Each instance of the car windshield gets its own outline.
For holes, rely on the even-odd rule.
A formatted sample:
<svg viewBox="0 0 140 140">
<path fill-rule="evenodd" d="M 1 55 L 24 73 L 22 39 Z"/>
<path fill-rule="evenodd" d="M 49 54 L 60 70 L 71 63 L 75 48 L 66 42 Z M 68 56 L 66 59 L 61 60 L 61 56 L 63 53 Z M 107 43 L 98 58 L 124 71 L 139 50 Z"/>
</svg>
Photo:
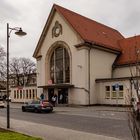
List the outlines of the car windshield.
<svg viewBox="0 0 140 140">
<path fill-rule="evenodd" d="M 33 104 L 40 104 L 40 100 L 34 100 L 30 103 Z"/>
</svg>

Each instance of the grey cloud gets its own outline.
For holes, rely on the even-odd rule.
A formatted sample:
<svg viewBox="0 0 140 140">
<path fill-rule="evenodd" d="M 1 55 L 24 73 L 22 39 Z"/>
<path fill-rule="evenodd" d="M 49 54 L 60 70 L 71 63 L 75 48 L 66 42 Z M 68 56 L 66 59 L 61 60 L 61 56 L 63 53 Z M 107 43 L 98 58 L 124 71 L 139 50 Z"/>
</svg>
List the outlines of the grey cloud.
<svg viewBox="0 0 140 140">
<path fill-rule="evenodd" d="M 120 18 L 120 22 L 121 20 L 119 27 L 121 31 L 123 31 L 126 36 L 134 36 L 136 34 L 140 34 L 140 27 L 139 29 L 140 23 L 140 8 L 139 10 L 140 5 L 140 1 L 131 1 L 127 2 L 129 1 L 127 0 L 123 6 L 125 11 L 121 14 L 124 16 Z"/>
<path fill-rule="evenodd" d="M 1 12 L 0 20 L 4 20 L 9 19 L 13 20 L 16 19 L 17 21 L 19 14 L 20 16 L 20 12 L 15 8 L 17 7 L 13 7 L 10 3 L 7 2 L 9 1 L 4 0 L 0 0 L 0 14 Z"/>
<path fill-rule="evenodd" d="M 79 1 L 71 0 L 26 0 L 22 1 L 18 0 L 0 0 L 0 22 L 3 21 L 0 25 L 0 36 L 1 36 L 0 40 L 1 44 L 5 45 L 6 43 L 6 27 L 5 22 L 9 22 L 12 27 L 16 25 L 20 26 L 24 29 L 23 30 L 27 32 L 27 37 L 26 37 L 22 39 L 18 39 L 16 36 L 12 35 L 10 45 L 12 46 L 10 49 L 11 55 L 20 55 L 20 53 L 24 54 L 25 56 L 32 57 L 32 55 L 37 43 L 44 26 L 51 9 L 53 4 L 55 3 L 73 11 L 74 11 L 84 16 L 88 17 L 101 23 L 116 29 L 126 36 L 132 36 L 135 34 L 140 34 L 140 27 L 139 29 L 140 21 L 140 1 L 138 0 L 77 0 Z M 23 47 L 18 47 L 21 46 Z"/>
</svg>

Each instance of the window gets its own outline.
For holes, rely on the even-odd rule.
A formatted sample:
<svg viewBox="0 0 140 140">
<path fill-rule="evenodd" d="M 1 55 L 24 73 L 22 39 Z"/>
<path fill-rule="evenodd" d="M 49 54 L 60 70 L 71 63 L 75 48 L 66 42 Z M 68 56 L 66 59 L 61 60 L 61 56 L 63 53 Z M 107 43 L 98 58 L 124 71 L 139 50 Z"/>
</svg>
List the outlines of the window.
<svg viewBox="0 0 140 140">
<path fill-rule="evenodd" d="M 33 94 L 33 100 L 35 97 L 34 89 L 32 89 L 32 94 L 33 92 L 32 96 Z"/>
<path fill-rule="evenodd" d="M 26 97 L 28 100 L 28 90 L 26 90 Z"/>
<path fill-rule="evenodd" d="M 106 86 L 105 89 L 106 90 L 105 93 L 105 97 L 106 99 L 110 98 L 110 86 Z"/>
<path fill-rule="evenodd" d="M 31 93 L 29 93 L 29 99 L 31 99 Z"/>
<path fill-rule="evenodd" d="M 29 89 L 29 93 L 31 94 L 31 89 Z"/>
<path fill-rule="evenodd" d="M 123 85 L 119 85 L 119 87 L 117 91 L 114 84 L 112 87 L 112 98 L 123 98 Z"/>
<path fill-rule="evenodd" d="M 113 86 L 105 86 L 105 98 L 108 99 L 113 98 L 111 99 L 116 99 L 117 98 L 122 99 L 124 95 L 123 96 L 123 92 L 124 88 L 123 85 L 119 85 L 119 86 L 117 90 L 116 89 L 115 85 L 111 85 Z"/>
<path fill-rule="evenodd" d="M 70 68 L 70 62 L 69 55 L 66 49 L 67 48 L 62 47 L 58 47 L 53 51 L 50 61 L 50 76 L 53 83 L 69 83 L 70 81 L 70 71 L 69 66 Z"/>
<path fill-rule="evenodd" d="M 117 94 L 116 89 L 114 84 L 112 87 L 112 98 L 117 98 Z"/>
<path fill-rule="evenodd" d="M 35 98 L 35 94 L 33 92 L 33 100 Z"/>
<path fill-rule="evenodd" d="M 19 99 L 19 91 L 17 89 L 17 99 Z"/>
<path fill-rule="evenodd" d="M 123 85 L 120 85 L 119 88 L 119 98 L 123 98 Z"/>
<path fill-rule="evenodd" d="M 23 90 L 23 100 L 25 97 L 25 90 Z"/>
<path fill-rule="evenodd" d="M 22 90 L 20 90 L 20 99 L 22 99 Z"/>
</svg>

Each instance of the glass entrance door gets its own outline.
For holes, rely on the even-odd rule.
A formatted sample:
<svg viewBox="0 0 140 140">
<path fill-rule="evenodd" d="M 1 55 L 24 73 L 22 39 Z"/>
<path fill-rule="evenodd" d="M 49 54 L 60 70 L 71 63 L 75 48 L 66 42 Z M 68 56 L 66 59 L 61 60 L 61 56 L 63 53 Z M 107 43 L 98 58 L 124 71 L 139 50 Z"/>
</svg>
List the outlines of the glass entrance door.
<svg viewBox="0 0 140 140">
<path fill-rule="evenodd" d="M 68 88 L 61 88 L 59 89 L 58 90 L 58 104 L 68 104 Z"/>
</svg>

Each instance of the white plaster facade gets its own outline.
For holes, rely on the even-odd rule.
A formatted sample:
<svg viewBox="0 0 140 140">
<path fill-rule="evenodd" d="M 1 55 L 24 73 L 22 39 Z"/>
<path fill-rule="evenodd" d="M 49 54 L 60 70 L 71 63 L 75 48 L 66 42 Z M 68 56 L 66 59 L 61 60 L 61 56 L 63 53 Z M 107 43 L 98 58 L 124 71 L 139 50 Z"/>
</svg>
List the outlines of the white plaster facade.
<svg viewBox="0 0 140 140">
<path fill-rule="evenodd" d="M 28 102 L 33 100 L 34 99 L 40 98 L 40 93 L 38 96 L 37 92 L 37 88 L 36 85 L 34 86 L 29 86 L 23 87 L 19 89 L 18 87 L 14 87 L 10 88 L 11 92 L 10 93 L 11 102 L 18 102 L 16 103 L 20 102 L 18 103 L 24 102 Z"/>
<path fill-rule="evenodd" d="M 84 43 L 84 41 L 74 29 L 70 24 L 61 14 L 56 11 L 52 11 L 50 15 L 42 33 L 41 38 L 43 41 L 39 44 L 39 48 L 36 49 L 34 57 L 37 59 L 37 81 L 38 91 L 37 89 L 38 94 L 44 92 L 45 96 L 49 101 L 49 89 L 53 89 L 53 92 L 58 95 L 60 89 L 67 88 L 68 95 L 67 100 L 67 104 L 77 104 L 81 105 L 98 104 L 129 104 L 128 99 L 130 95 L 130 80 L 122 77 L 130 77 L 131 75 L 128 67 L 117 68 L 112 71 L 112 66 L 117 57 L 117 53 L 113 51 L 103 50 L 105 49 L 99 49 L 98 46 L 94 46 L 90 47 L 90 48 L 83 44 L 82 47 L 77 48 L 75 45 Z M 54 49 L 59 46 L 65 47 L 69 55 L 70 61 L 70 83 L 64 83 L 63 87 L 59 84 L 49 83 L 50 79 L 50 58 Z M 123 85 L 123 96 L 121 99 L 117 98 L 111 98 L 113 97 L 107 98 L 105 96 L 105 87 L 109 85 L 110 87 L 116 84 Z M 57 37 L 52 37 L 52 30 L 57 20 L 62 27 L 62 33 Z M 96 82 L 97 79 L 109 79 L 107 80 L 99 80 Z M 66 87 L 64 86 L 68 84 L 72 86 Z M 120 80 L 115 78 L 124 78 Z"/>
</svg>

